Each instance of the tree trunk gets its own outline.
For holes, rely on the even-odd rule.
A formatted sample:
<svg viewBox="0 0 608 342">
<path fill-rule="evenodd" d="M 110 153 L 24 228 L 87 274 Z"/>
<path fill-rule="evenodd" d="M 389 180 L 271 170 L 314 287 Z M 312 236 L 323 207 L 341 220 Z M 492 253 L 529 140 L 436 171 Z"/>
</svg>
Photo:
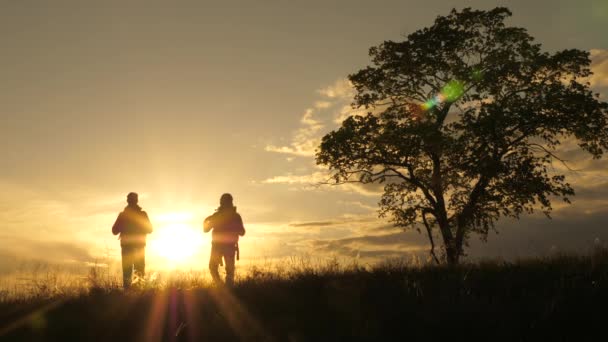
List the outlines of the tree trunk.
<svg viewBox="0 0 608 342">
<path fill-rule="evenodd" d="M 459 259 L 460 255 L 459 250 L 453 243 L 449 245 L 446 244 L 446 257 L 448 265 L 453 266 L 458 265 L 459 263 Z"/>
<path fill-rule="evenodd" d="M 444 219 L 439 219 L 438 222 L 443 242 L 443 244 L 446 254 L 446 260 L 449 265 L 458 265 L 459 261 L 461 246 L 457 246 L 457 241 L 453 234 L 451 230 L 446 216 L 438 215 Z"/>
</svg>

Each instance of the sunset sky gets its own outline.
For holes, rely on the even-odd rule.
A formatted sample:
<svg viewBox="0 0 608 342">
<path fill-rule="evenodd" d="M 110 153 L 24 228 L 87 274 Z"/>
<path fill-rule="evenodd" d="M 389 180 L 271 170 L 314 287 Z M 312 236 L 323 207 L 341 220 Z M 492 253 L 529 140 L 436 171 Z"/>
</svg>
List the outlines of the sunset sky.
<svg viewBox="0 0 608 342">
<path fill-rule="evenodd" d="M 217 207 L 220 194 L 231 192 L 248 231 L 241 244 L 242 262 L 305 255 L 316 257 L 355 257 L 372 261 L 427 251 L 425 236 L 412 232 L 405 233 L 376 218 L 379 195 L 375 188 L 313 186 L 327 175 L 314 164 L 314 151 L 322 135 L 338 127 L 340 120 L 350 113 L 352 91 L 345 77 L 369 64 L 368 49 L 386 40 L 403 40 L 407 34 L 431 24 L 438 15 L 446 15 L 453 7 L 490 9 L 501 4 L 514 12 L 508 24 L 525 27 L 547 52 L 574 47 L 591 52 L 595 76 L 589 81 L 605 102 L 608 98 L 608 6 L 606 0 L 511 1 L 329 1 L 233 1 L 215 2 L 105 1 L 96 3 L 79 1 L 0 1 L 0 226 L 0 272 L 9 272 L 18 260 L 44 260 L 55 263 L 85 263 L 109 256 L 119 258 L 119 244 L 110 229 L 130 190 L 140 193 L 140 205 L 149 213 L 156 232 L 149 236 L 148 260 L 151 267 L 207 267 L 210 237 L 202 234 L 201 221 Z M 516 257 L 547 254 L 552 250 L 589 250 L 597 239 L 608 242 L 608 159 L 593 162 L 566 143 L 563 153 L 579 171 L 566 173 L 578 194 L 570 206 L 557 202 L 551 222 L 540 215 L 498 223 L 500 235 L 491 234 L 486 245 L 472 240 L 470 257 Z"/>
</svg>

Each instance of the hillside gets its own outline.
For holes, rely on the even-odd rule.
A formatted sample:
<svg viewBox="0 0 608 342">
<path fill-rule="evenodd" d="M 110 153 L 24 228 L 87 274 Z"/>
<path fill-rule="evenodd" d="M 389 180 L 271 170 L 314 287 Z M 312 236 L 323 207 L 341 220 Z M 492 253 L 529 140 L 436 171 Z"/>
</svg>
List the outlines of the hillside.
<svg viewBox="0 0 608 342">
<path fill-rule="evenodd" d="M 354 266 L 345 268 L 305 269 L 283 275 L 261 271 L 252 273 L 240 281 L 234 289 L 183 286 L 157 289 L 149 288 L 125 292 L 112 288 L 93 287 L 86 295 L 42 297 L 23 300 L 6 300 L 0 304 L 0 341 L 152 341 L 247 340 L 263 341 L 374 340 L 499 340 L 504 341 L 561 340 L 580 340 L 584 337 L 603 333 L 608 300 L 608 252 L 601 250 L 590 256 L 562 256 L 511 263 L 487 262 L 451 268 L 436 266 L 414 267 L 402 264 L 391 264 L 368 269 Z"/>
</svg>

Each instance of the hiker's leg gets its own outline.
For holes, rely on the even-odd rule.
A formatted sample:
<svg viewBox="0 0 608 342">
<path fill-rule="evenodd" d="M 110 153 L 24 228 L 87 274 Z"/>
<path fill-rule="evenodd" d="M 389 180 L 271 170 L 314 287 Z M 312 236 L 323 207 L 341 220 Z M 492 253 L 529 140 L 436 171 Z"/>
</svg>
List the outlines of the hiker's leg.
<svg viewBox="0 0 608 342">
<path fill-rule="evenodd" d="M 210 273 L 214 282 L 218 284 L 221 280 L 220 281 L 219 271 L 218 269 L 221 262 L 221 258 L 222 256 L 219 250 L 218 246 L 212 244 L 211 253 L 210 255 L 209 266 Z"/>
<path fill-rule="evenodd" d="M 139 247 L 134 250 L 134 266 L 135 272 L 137 276 L 143 278 L 145 275 L 145 247 Z"/>
<path fill-rule="evenodd" d="M 133 252 L 131 248 L 126 247 L 122 247 L 122 252 L 121 250 L 122 257 L 123 279 L 123 286 L 126 290 L 130 287 L 132 279 L 133 263 Z"/>
<path fill-rule="evenodd" d="M 230 246 L 227 246 L 224 253 L 224 257 L 226 268 L 226 285 L 231 286 L 234 284 L 235 262 L 235 255 L 236 251 L 234 247 Z"/>
</svg>

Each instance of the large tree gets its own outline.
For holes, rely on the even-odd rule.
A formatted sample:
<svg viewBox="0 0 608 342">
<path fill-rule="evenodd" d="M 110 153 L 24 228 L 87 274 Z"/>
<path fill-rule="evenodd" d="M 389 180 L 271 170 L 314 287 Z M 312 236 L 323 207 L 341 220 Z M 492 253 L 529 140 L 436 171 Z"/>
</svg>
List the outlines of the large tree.
<svg viewBox="0 0 608 342">
<path fill-rule="evenodd" d="M 324 136 L 316 156 L 317 163 L 328 166 L 336 183 L 384 183 L 384 192 L 379 204 L 381 216 L 389 216 L 396 226 L 427 231 L 434 260 L 441 258 L 451 264 L 457 264 L 469 239 L 474 233 L 484 239 L 500 217 L 515 217 L 538 210 L 550 215 L 552 199 L 567 200 L 575 192 L 554 164 L 566 162 L 558 154 L 560 144 L 572 141 L 594 158 L 600 158 L 608 145 L 608 105 L 592 93 L 585 79 L 591 75 L 588 52 L 572 49 L 549 53 L 542 51 L 525 29 L 504 25 L 511 12 L 505 7 L 488 11 L 466 9 L 438 17 L 432 26 L 410 34 L 404 42 L 387 41 L 369 50 L 373 65 L 348 76 L 356 91 L 352 108 L 367 108 L 367 115 L 354 115 L 346 119 L 339 128 Z M 434 236 L 441 238 L 441 257 L 436 257 Z"/>
</svg>

